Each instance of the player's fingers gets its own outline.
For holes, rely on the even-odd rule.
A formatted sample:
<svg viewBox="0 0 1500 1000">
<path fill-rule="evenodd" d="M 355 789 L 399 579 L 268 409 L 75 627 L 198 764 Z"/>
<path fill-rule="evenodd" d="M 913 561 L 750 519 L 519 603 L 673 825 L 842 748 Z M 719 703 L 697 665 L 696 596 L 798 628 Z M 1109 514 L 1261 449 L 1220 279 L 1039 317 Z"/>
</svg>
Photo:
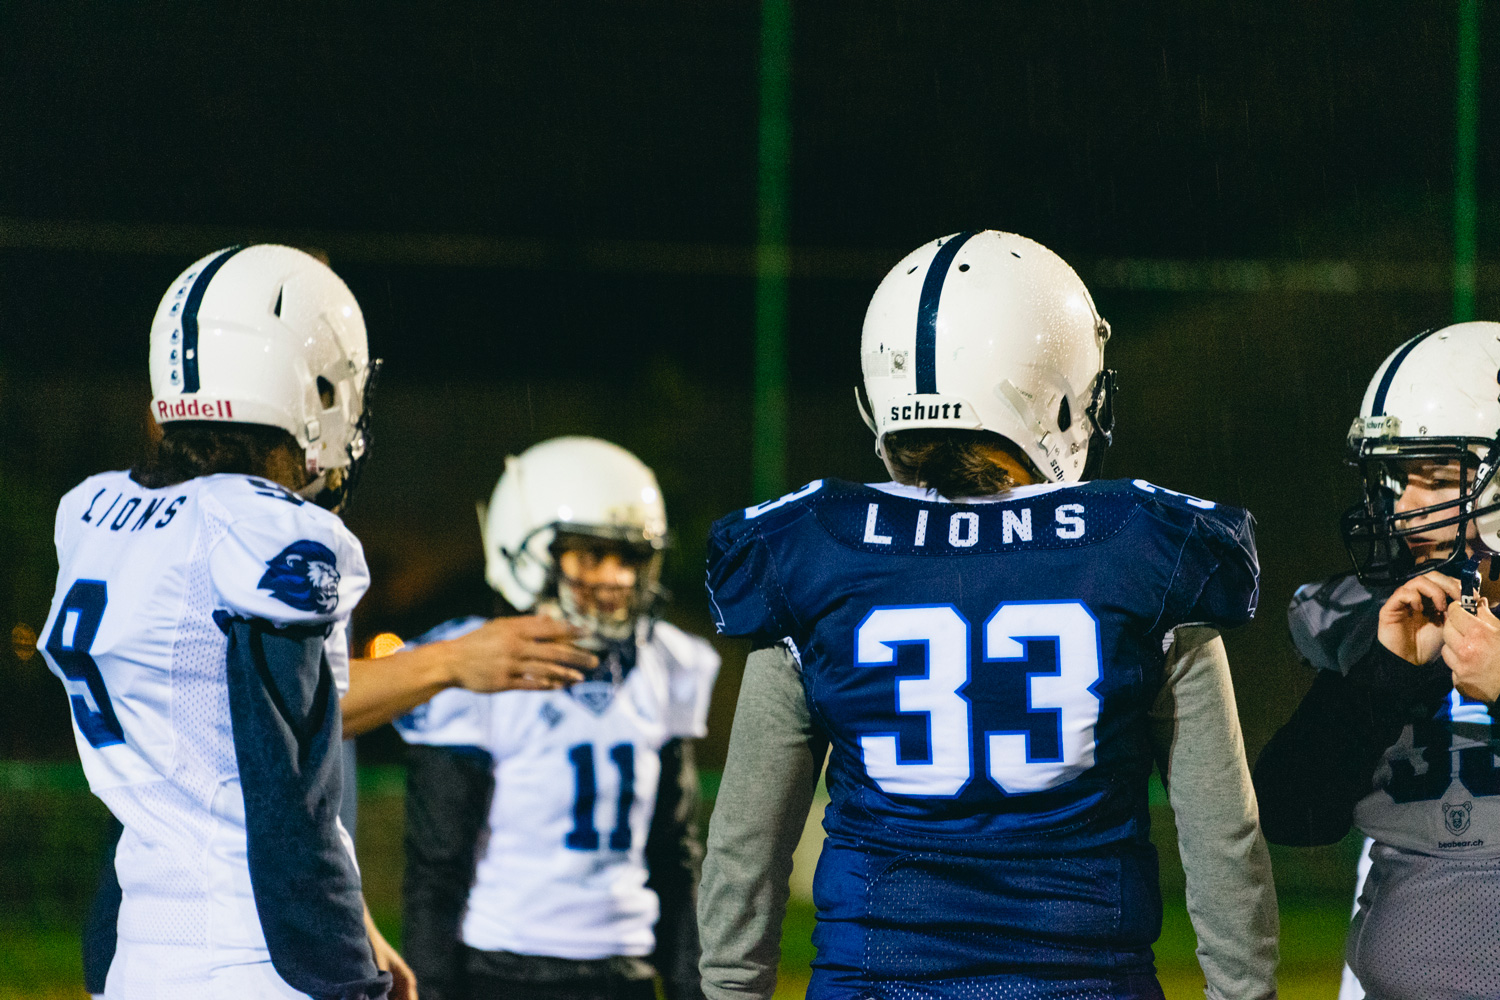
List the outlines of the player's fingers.
<svg viewBox="0 0 1500 1000">
<path fill-rule="evenodd" d="M 1413 582 L 1420 581 L 1437 586 L 1456 601 L 1462 595 L 1462 585 L 1461 581 L 1445 573 L 1433 571 L 1416 578 Z"/>
<path fill-rule="evenodd" d="M 580 670 L 545 660 L 534 660 L 525 662 L 523 669 L 527 676 L 546 679 L 561 685 L 576 683 L 583 679 L 583 674 Z"/>
<path fill-rule="evenodd" d="M 555 678 L 528 673 L 517 676 L 514 687 L 522 690 L 554 690 L 567 686 Z"/>
<path fill-rule="evenodd" d="M 1424 597 L 1420 590 L 1408 584 L 1395 591 L 1381 609 L 1381 618 L 1388 621 L 1399 622 L 1414 616 L 1425 616 Z"/>
<path fill-rule="evenodd" d="M 528 670 L 532 662 L 550 663 L 582 670 L 591 670 L 598 666 L 598 657 L 586 650 L 565 642 L 529 643 L 522 657 L 528 664 Z"/>
<path fill-rule="evenodd" d="M 1428 574 L 1409 581 L 1403 589 L 1410 589 L 1424 597 L 1440 612 L 1444 611 L 1451 601 L 1456 601 L 1462 593 L 1458 581 L 1445 577 L 1440 578 L 1452 587 L 1433 578 L 1441 574 Z"/>
<path fill-rule="evenodd" d="M 1444 630 L 1445 642 L 1452 635 L 1463 636 L 1467 634 L 1479 624 L 1475 616 L 1466 610 L 1461 603 L 1453 602 L 1446 612 Z"/>
<path fill-rule="evenodd" d="M 1456 646 L 1445 643 L 1441 651 L 1444 662 L 1456 677 L 1466 670 L 1464 658 Z"/>
<path fill-rule="evenodd" d="M 553 641 L 582 637 L 582 631 L 574 626 L 546 615 L 530 615 L 513 619 L 516 629 L 524 636 L 532 640 Z"/>
</svg>

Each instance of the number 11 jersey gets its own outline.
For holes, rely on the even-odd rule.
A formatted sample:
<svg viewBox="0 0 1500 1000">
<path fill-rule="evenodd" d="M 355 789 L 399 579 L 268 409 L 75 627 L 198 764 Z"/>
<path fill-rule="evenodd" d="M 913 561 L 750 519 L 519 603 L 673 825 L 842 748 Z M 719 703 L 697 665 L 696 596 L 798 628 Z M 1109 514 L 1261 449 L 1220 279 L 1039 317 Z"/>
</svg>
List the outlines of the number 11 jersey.
<svg viewBox="0 0 1500 1000">
<path fill-rule="evenodd" d="M 829 737 L 827 840 L 815 876 L 817 967 L 902 980 L 972 976 L 1006 969 L 1147 970 L 1162 918 L 1155 852 L 1150 845 L 1147 782 L 1153 763 L 1146 716 L 1160 690 L 1173 628 L 1193 622 L 1228 628 L 1251 619 L 1259 591 L 1251 515 L 1135 480 L 1023 487 L 980 501 L 950 503 L 925 490 L 891 484 L 871 488 L 827 479 L 718 521 L 710 537 L 708 587 L 721 632 L 789 644 L 799 661 L 813 723 Z"/>
</svg>

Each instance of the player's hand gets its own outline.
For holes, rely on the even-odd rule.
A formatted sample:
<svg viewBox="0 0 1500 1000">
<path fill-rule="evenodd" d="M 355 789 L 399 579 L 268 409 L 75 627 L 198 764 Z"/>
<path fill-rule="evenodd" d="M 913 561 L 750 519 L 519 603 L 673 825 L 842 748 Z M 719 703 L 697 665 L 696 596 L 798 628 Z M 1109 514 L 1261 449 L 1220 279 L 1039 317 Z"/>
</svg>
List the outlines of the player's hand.
<svg viewBox="0 0 1500 1000">
<path fill-rule="evenodd" d="M 583 633 L 572 626 L 545 616 L 529 615 L 497 618 L 468 634 L 452 640 L 454 657 L 453 678 L 456 686 L 482 693 L 509 690 L 549 690 L 567 686 L 583 679 L 581 671 L 594 669 L 598 663 L 597 657 L 573 644 Z"/>
<path fill-rule="evenodd" d="M 1443 659 L 1452 672 L 1454 686 L 1462 694 L 1493 705 L 1500 697 L 1500 619 L 1495 616 L 1485 601 L 1481 601 L 1476 613 L 1467 612 L 1456 601 L 1449 607 L 1443 632 Z"/>
<path fill-rule="evenodd" d="M 1379 642 L 1391 652 L 1415 665 L 1426 664 L 1437 654 L 1444 641 L 1444 624 L 1449 607 L 1460 609 L 1461 586 L 1460 581 L 1435 571 L 1411 579 L 1395 591 L 1382 607 L 1379 614 L 1377 635 Z"/>
<path fill-rule="evenodd" d="M 366 908 L 365 913 L 365 925 L 369 936 L 376 965 L 379 970 L 390 972 L 393 980 L 393 986 L 388 996 L 389 1000 L 419 1000 L 416 977 L 411 968 L 382 935 Z"/>
</svg>

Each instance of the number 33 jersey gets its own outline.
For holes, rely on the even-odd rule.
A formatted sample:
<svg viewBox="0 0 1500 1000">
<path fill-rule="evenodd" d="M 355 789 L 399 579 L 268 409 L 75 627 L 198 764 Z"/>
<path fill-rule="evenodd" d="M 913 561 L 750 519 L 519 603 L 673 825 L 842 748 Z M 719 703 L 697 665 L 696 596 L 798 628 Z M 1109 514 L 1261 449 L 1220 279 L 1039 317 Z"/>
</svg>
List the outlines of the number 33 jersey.
<svg viewBox="0 0 1500 1000">
<path fill-rule="evenodd" d="M 290 913 L 257 911 L 257 899 L 270 884 L 296 881 L 299 852 L 275 847 L 276 871 L 256 866 L 256 847 L 295 828 L 265 770 L 242 774 L 237 750 L 255 747 L 271 756 L 287 733 L 273 732 L 230 693 L 237 673 L 229 668 L 232 622 L 251 622 L 309 636 L 310 661 L 297 660 L 291 687 L 320 692 L 322 744 L 306 731 L 300 770 L 314 772 L 320 745 L 338 748 L 337 696 L 348 684 L 346 621 L 369 583 L 361 545 L 336 517 L 267 481 L 234 474 L 203 477 L 160 489 L 146 489 L 122 471 L 93 476 L 62 498 L 54 528 L 60 578 L 38 646 L 67 690 L 80 757 L 91 788 L 125 826 L 115 861 L 123 894 L 109 996 L 176 996 L 172 989 L 273 960 L 283 976 L 309 984 L 319 978 L 288 973 L 306 958 L 278 948 L 276 928 Z M 358 881 L 333 822 L 337 788 L 330 803 L 312 800 L 294 805 L 327 821 L 320 828 L 358 906 Z M 327 939 L 309 967 L 324 973 L 342 966 Z M 354 954 L 349 963 L 362 969 L 369 958 Z M 341 885 L 329 885 L 318 895 L 337 896 Z"/>
<path fill-rule="evenodd" d="M 1021 487 L 984 501 L 947 502 L 929 491 L 893 484 L 871 487 L 824 479 L 716 522 L 709 543 L 708 588 L 721 632 L 766 641 L 786 639 L 800 663 L 813 723 L 830 737 L 828 836 L 814 882 L 820 966 L 845 966 L 878 976 L 952 976 L 1005 964 L 1119 968 L 1148 963 L 1161 918 L 1155 855 L 1148 841 L 1147 780 L 1153 763 L 1146 716 L 1160 689 L 1172 629 L 1191 622 L 1231 628 L 1252 618 L 1259 588 L 1251 515 L 1135 480 Z"/>
</svg>

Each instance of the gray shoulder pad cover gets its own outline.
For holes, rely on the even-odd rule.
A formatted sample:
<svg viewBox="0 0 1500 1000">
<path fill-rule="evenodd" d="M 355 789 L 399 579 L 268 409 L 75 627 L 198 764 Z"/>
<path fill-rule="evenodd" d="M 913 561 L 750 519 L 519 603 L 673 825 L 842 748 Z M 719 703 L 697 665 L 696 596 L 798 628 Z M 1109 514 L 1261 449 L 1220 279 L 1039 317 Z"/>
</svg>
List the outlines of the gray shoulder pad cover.
<svg viewBox="0 0 1500 1000">
<path fill-rule="evenodd" d="M 1315 668 L 1347 674 L 1349 667 L 1363 657 L 1374 640 L 1379 610 L 1387 594 L 1370 591 L 1352 574 L 1342 574 L 1320 581 L 1305 584 L 1296 590 L 1288 608 L 1288 624 L 1292 640 L 1300 655 Z"/>
</svg>

